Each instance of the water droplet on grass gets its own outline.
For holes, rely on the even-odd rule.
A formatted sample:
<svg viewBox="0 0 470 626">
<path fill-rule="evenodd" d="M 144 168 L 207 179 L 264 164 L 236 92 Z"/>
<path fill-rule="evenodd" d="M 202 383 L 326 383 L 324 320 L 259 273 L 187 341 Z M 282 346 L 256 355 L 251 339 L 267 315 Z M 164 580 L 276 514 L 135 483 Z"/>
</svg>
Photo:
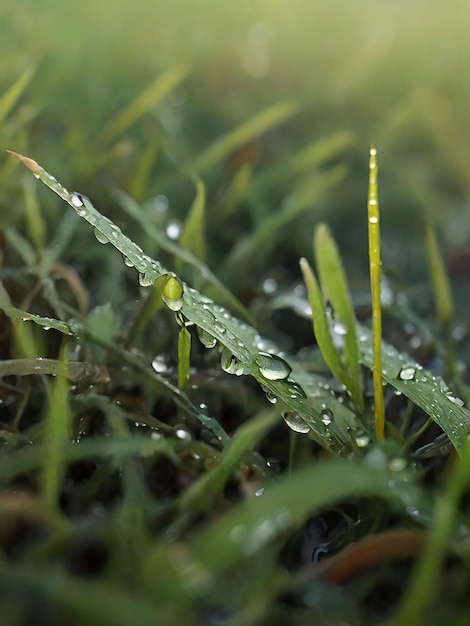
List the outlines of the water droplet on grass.
<svg viewBox="0 0 470 626">
<path fill-rule="evenodd" d="M 266 399 L 272 404 L 276 404 L 277 402 L 277 397 L 268 389 L 262 386 L 262 388 L 266 396 Z"/>
<path fill-rule="evenodd" d="M 237 376 L 241 376 L 244 372 L 244 365 L 226 348 L 224 348 L 221 353 L 220 359 L 220 363 L 223 370 L 229 374 L 233 374 Z"/>
<path fill-rule="evenodd" d="M 356 445 L 360 448 L 364 448 L 368 446 L 370 442 L 370 437 L 365 434 L 361 434 L 363 435 L 358 435 L 355 440 L 356 441 Z"/>
<path fill-rule="evenodd" d="M 283 418 L 286 423 L 290 429 L 298 433 L 305 434 L 310 431 L 310 427 L 296 412 L 290 411 L 283 414 Z"/>
<path fill-rule="evenodd" d="M 167 359 L 166 355 L 156 355 L 152 362 L 152 367 L 154 371 L 160 374 L 162 374 L 168 371 L 168 366 Z"/>
<path fill-rule="evenodd" d="M 208 331 L 198 326 L 196 329 L 196 331 L 198 338 L 204 347 L 209 349 L 214 348 L 217 343 L 217 339 L 211 335 Z"/>
<path fill-rule="evenodd" d="M 332 411 L 331 410 L 327 408 L 323 408 L 321 412 L 321 419 L 322 423 L 326 426 L 328 426 L 332 423 L 334 415 Z"/>
<path fill-rule="evenodd" d="M 254 357 L 254 361 L 259 368 L 261 375 L 268 380 L 283 380 L 287 378 L 291 371 L 291 367 L 281 358 L 275 355 L 272 355 L 268 353 L 260 352 Z"/>
<path fill-rule="evenodd" d="M 416 375 L 416 368 L 411 366 L 406 366 L 401 369 L 398 375 L 398 378 L 405 381 L 410 381 L 414 379 Z"/>
<path fill-rule="evenodd" d="M 148 287 L 153 285 L 154 281 L 155 280 L 148 275 L 139 273 L 139 282 L 140 286 L 144 287 Z"/>
<path fill-rule="evenodd" d="M 96 228 L 94 230 L 94 234 L 96 238 L 100 243 L 105 244 L 109 243 L 109 240 L 107 236 Z"/>
<path fill-rule="evenodd" d="M 83 200 L 82 199 L 81 194 L 77 193 L 78 192 L 73 192 L 70 199 L 71 203 L 75 208 L 79 208 L 84 206 Z"/>
<path fill-rule="evenodd" d="M 126 266 L 131 268 L 135 266 L 134 265 L 132 261 L 128 258 L 125 256 L 123 256 L 123 261 Z"/>
</svg>

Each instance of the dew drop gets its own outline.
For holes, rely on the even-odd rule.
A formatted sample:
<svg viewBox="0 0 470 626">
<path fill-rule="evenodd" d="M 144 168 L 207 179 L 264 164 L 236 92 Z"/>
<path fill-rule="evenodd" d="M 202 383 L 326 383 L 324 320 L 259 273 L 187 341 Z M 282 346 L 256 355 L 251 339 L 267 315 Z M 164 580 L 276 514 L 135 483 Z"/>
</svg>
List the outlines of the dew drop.
<svg viewBox="0 0 470 626">
<path fill-rule="evenodd" d="M 254 358 L 254 361 L 259 368 L 261 375 L 268 380 L 283 380 L 287 378 L 291 371 L 291 367 L 280 357 L 263 352 L 259 352 Z"/>
<path fill-rule="evenodd" d="M 107 244 L 109 241 L 108 237 L 103 233 L 96 228 L 94 230 L 94 234 L 96 238 L 99 242 L 103 244 Z"/>
<path fill-rule="evenodd" d="M 369 222 L 372 224 L 377 224 L 378 222 L 378 218 L 375 216 L 373 216 L 369 218 Z"/>
<path fill-rule="evenodd" d="M 226 348 L 224 348 L 221 353 L 220 362 L 222 369 L 229 374 L 233 374 L 237 376 L 241 376 L 244 372 L 244 367 L 242 363 Z"/>
<path fill-rule="evenodd" d="M 178 311 L 182 308 L 183 302 L 182 295 L 183 297 L 183 286 L 180 280 L 174 275 L 169 275 L 168 279 L 162 289 L 162 298 L 166 305 L 173 311 Z"/>
<path fill-rule="evenodd" d="M 266 396 L 266 399 L 272 404 L 276 404 L 277 402 L 277 397 L 268 389 L 262 386 L 262 388 Z"/>
<path fill-rule="evenodd" d="M 416 368 L 414 367 L 406 366 L 401 369 L 398 375 L 398 378 L 405 381 L 410 381 L 414 379 L 416 375 Z"/>
<path fill-rule="evenodd" d="M 322 423 L 326 426 L 328 426 L 332 423 L 334 416 L 333 412 L 329 409 L 327 408 L 323 408 L 321 412 L 321 419 Z"/>
<path fill-rule="evenodd" d="M 145 274 L 139 273 L 139 283 L 141 287 L 148 287 L 153 285 L 154 281 L 153 277 L 152 279 L 148 274 Z"/>
<path fill-rule="evenodd" d="M 283 414 L 283 418 L 286 423 L 290 429 L 298 433 L 307 434 L 310 430 L 309 426 L 296 412 L 290 411 Z"/>
<path fill-rule="evenodd" d="M 287 387 L 287 391 L 289 395 L 292 399 L 305 399 L 307 396 L 305 392 L 301 386 L 293 380 L 289 379 L 286 386 Z"/>
<path fill-rule="evenodd" d="M 37 179 L 41 178 L 39 177 L 41 176 L 37 173 L 33 173 L 34 177 Z"/>
<path fill-rule="evenodd" d="M 84 204 L 82 198 L 80 194 L 76 192 L 73 192 L 70 199 L 71 203 L 75 208 L 79 208 L 84 206 Z"/>
<path fill-rule="evenodd" d="M 168 364 L 166 355 L 156 355 L 152 362 L 152 367 L 154 371 L 160 374 L 162 374 L 168 371 Z"/>
<path fill-rule="evenodd" d="M 196 329 L 196 332 L 199 340 L 204 347 L 209 349 L 214 348 L 217 343 L 217 339 L 211 335 L 208 331 L 198 326 Z"/>
<path fill-rule="evenodd" d="M 370 442 L 370 437 L 364 434 L 357 436 L 355 440 L 356 441 L 356 445 L 360 448 L 364 448 L 368 446 Z"/>
</svg>

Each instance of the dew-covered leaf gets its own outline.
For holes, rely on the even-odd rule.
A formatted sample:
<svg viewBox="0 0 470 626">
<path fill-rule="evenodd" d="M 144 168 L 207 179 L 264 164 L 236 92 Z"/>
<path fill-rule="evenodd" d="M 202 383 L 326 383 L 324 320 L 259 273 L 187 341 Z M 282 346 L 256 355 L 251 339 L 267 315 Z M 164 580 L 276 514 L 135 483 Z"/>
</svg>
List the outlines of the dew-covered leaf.
<svg viewBox="0 0 470 626">
<path fill-rule="evenodd" d="M 383 349 L 382 356 L 382 376 L 389 384 L 426 412 L 442 429 L 446 433 L 453 445 L 458 451 L 470 433 L 470 411 L 463 406 L 464 402 L 453 393 L 442 378 L 429 372 L 407 355 L 399 352 L 389 344 L 382 342 Z M 372 370 L 373 365 L 372 334 L 370 330 L 363 326 L 359 326 L 359 336 L 360 356 L 362 363 Z"/>
<path fill-rule="evenodd" d="M 141 282 L 151 286 L 159 277 L 165 277 L 166 281 L 162 289 L 162 297 L 169 309 L 180 314 L 186 319 L 213 337 L 230 357 L 227 370 L 236 374 L 250 374 L 279 401 L 280 413 L 294 413 L 309 425 L 309 435 L 325 447 L 351 445 L 351 436 L 348 431 L 356 426 L 356 417 L 336 396 L 334 392 L 320 377 L 310 374 L 298 363 L 283 354 L 276 345 L 263 339 L 254 328 L 240 321 L 224 308 L 181 281 L 174 273 L 170 272 L 159 262 L 149 257 L 110 220 L 99 213 L 88 198 L 76 192 L 70 192 L 36 162 L 21 155 L 15 155 L 47 186 L 56 193 L 93 227 L 99 241 L 112 244 L 139 273 Z M 279 377 L 279 361 L 285 362 L 285 376 Z M 263 358 L 260 366 L 260 355 L 265 356 L 272 356 L 273 367 Z M 327 424 L 322 420 L 325 409 L 332 415 Z"/>
</svg>

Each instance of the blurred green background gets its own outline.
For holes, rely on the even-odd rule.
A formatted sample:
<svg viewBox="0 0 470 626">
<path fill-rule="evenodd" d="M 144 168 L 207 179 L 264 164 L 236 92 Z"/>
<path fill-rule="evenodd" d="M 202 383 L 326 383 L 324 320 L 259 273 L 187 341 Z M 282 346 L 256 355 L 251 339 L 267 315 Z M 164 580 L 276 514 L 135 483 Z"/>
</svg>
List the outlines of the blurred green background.
<svg viewBox="0 0 470 626">
<path fill-rule="evenodd" d="M 275 104 L 294 101 L 299 107 L 298 113 L 200 175 L 208 186 L 209 265 L 216 269 L 229 248 L 253 228 L 257 209 L 256 198 L 248 211 L 242 201 L 226 220 L 217 217 L 241 163 L 250 165 L 254 179 L 285 161 L 305 147 L 342 130 L 352 133 L 348 146 L 331 162 L 345 165 L 345 176 L 288 225 L 264 256 L 259 254 L 254 279 L 259 280 L 278 262 L 295 274 L 297 257 L 311 254 L 311 233 L 318 218 L 329 221 L 354 276 L 356 268 L 367 276 L 365 210 L 369 143 L 378 144 L 385 269 L 404 277 L 422 277 L 426 271 L 422 250 L 423 213 L 433 214 L 452 270 L 459 279 L 466 276 L 466 251 L 470 237 L 470 220 L 466 219 L 470 181 L 469 137 L 470 45 L 468 41 L 470 6 L 465 0 L 373 2 L 369 0 L 314 2 L 307 0 L 254 0 L 231 3 L 212 0 L 102 0 L 98 1 L 4 0 L 0 6 L 0 93 L 5 93 L 25 70 L 35 68 L 34 76 L 2 127 L 2 144 L 34 157 L 65 184 L 88 194 L 102 211 L 120 220 L 109 190 L 122 187 L 141 202 L 165 194 L 172 218 L 184 221 L 195 189 L 182 170 L 218 138 Z M 112 119 L 165 71 L 188 73 L 162 102 L 144 114 L 122 133 L 107 141 L 106 128 Z M 308 179 L 308 171 L 301 177 L 279 175 L 260 200 L 259 216 L 279 210 Z M 18 191 L 18 176 L 5 155 L 0 157 L 4 165 L 0 195 L 2 222 L 22 221 L 11 194 Z M 45 215 L 54 217 L 60 204 L 43 189 L 38 193 Z M 141 174 L 146 153 L 148 176 Z"/>
</svg>

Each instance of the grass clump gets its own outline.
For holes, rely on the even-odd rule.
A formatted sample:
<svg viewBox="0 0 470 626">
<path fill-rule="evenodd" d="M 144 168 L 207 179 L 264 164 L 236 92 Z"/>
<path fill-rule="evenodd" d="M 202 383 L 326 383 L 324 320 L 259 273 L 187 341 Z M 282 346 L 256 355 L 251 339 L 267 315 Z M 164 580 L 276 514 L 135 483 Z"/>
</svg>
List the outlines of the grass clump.
<svg viewBox="0 0 470 626">
<path fill-rule="evenodd" d="M 116 204 L 112 221 L 82 192 L 70 191 L 35 159 L 11 152 L 70 208 L 50 223 L 42 207 L 49 202 L 28 179 L 20 181 L 26 221 L 4 227 L 0 296 L 3 325 L 1 375 L 0 598 L 8 624 L 28 624 L 40 609 L 45 620 L 89 624 L 225 624 L 390 623 L 443 623 L 453 608 L 457 619 L 466 614 L 467 542 L 469 518 L 464 496 L 468 480 L 470 419 L 464 376 L 460 373 L 452 332 L 453 303 L 450 284 L 432 227 L 426 225 L 426 239 L 440 331 L 397 289 L 386 293 L 386 275 L 381 273 L 376 151 L 371 149 L 369 199 L 371 295 L 362 307 L 329 226 L 319 222 L 313 232 L 314 271 L 305 255 L 300 261 L 305 287 L 296 268 L 282 285 L 265 273 L 262 288 L 255 292 L 249 274 L 268 264 L 277 247 L 287 245 L 292 224 L 308 224 L 308 214 L 345 178 L 341 153 L 354 142 L 350 133 L 339 133 L 314 142 L 283 161 L 256 168 L 256 143 L 298 115 L 298 105 L 283 101 L 230 130 L 195 157 L 179 160 L 168 148 L 164 156 L 174 164 L 159 180 L 166 192 L 188 186 L 186 218 L 167 224 L 164 194 L 145 200 L 156 151 L 144 152 L 123 186 L 111 189 Z M 103 171 L 116 152 L 120 137 L 186 79 L 188 67 L 178 65 L 152 84 L 108 124 L 91 159 L 83 158 L 81 173 Z M 229 250 L 214 250 L 210 232 L 219 229 L 223 239 L 243 212 L 253 228 L 239 231 Z M 293 184 L 292 194 L 275 213 L 269 210 L 272 188 L 281 177 Z M 28 73 L 4 96 L 5 117 L 29 79 Z M 403 341 L 412 319 L 414 338 L 431 337 L 422 353 Z M 5 167 L 13 178 L 12 158 Z"/>
</svg>

